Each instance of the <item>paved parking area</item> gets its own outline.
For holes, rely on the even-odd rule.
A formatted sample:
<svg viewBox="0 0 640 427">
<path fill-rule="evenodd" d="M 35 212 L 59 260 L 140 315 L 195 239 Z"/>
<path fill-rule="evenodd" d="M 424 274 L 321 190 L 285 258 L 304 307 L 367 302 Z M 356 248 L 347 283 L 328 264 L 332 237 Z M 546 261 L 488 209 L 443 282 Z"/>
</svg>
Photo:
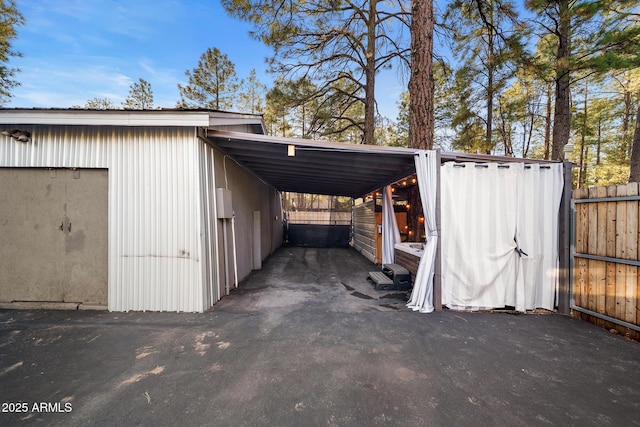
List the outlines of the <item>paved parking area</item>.
<svg viewBox="0 0 640 427">
<path fill-rule="evenodd" d="M 68 426 L 103 425 L 322 426 L 415 425 L 445 426 L 492 425 L 625 426 L 640 425 L 640 345 L 582 321 L 557 315 L 527 315 L 445 312 L 424 315 L 405 309 L 403 293 L 377 292 L 365 280 L 367 271 L 375 266 L 350 249 L 283 248 L 276 252 L 233 293 L 204 314 L 37 311 L 0 310 L 0 425 L 53 425 Z"/>
</svg>

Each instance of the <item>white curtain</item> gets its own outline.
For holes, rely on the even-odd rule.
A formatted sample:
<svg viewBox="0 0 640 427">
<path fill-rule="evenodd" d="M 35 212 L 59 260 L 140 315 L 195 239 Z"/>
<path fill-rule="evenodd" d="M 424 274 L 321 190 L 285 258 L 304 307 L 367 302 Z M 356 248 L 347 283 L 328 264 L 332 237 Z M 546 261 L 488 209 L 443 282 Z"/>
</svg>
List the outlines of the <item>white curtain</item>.
<svg viewBox="0 0 640 427">
<path fill-rule="evenodd" d="M 414 284 L 410 299 L 407 306 L 415 311 L 419 311 L 423 313 L 429 313 L 434 310 L 433 299 L 433 282 L 435 271 L 435 264 L 436 250 L 438 243 L 438 231 L 436 227 L 436 201 L 438 164 L 435 151 L 420 150 L 415 156 L 415 161 L 418 184 L 423 208 L 425 228 L 427 239 L 422 257 L 420 261 L 416 276 L 413 280 Z"/>
<path fill-rule="evenodd" d="M 450 308 L 473 310 L 515 305 L 516 297 L 517 260 L 516 243 L 517 185 L 523 169 L 523 164 L 510 164 L 508 168 L 493 164 L 457 163 L 449 162 L 442 167 L 441 178 L 442 258 L 442 303 Z"/>
<path fill-rule="evenodd" d="M 383 254 L 382 261 L 383 264 L 389 264 L 394 263 L 394 250 L 395 244 L 401 241 L 401 239 L 393 206 L 392 195 L 392 191 L 390 186 L 385 186 L 383 190 L 382 211 L 382 250 Z"/>
<path fill-rule="evenodd" d="M 525 165 L 519 162 L 507 165 L 466 163 L 458 164 L 451 162 L 444 165 L 441 170 L 442 266 L 442 302 L 450 308 L 475 310 L 511 306 L 520 311 L 539 307 L 553 309 L 557 290 L 558 240 L 558 214 L 563 182 L 562 165 Z"/>
<path fill-rule="evenodd" d="M 516 238 L 518 245 L 527 255 L 518 258 L 519 266 L 518 288 L 522 290 L 524 298 L 522 304 L 527 311 L 537 308 L 553 310 L 557 299 L 558 283 L 558 265 L 559 261 L 558 244 L 558 214 L 564 185 L 563 168 L 562 164 L 544 165 L 532 164 L 524 169 L 522 184 L 519 193 L 519 201 Z"/>
</svg>

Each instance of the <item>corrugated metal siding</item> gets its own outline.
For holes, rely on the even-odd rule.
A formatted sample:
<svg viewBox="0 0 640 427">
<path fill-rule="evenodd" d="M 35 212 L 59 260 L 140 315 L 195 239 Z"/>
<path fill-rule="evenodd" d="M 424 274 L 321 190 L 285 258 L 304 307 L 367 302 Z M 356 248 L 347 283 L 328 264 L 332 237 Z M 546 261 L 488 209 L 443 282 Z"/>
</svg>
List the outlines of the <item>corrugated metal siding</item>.
<svg viewBox="0 0 640 427">
<path fill-rule="evenodd" d="M 353 207 L 353 220 L 354 248 L 359 251 L 368 259 L 373 262 L 375 262 L 375 214 L 373 201 L 362 203 Z"/>
<path fill-rule="evenodd" d="M 110 279 L 109 305 L 112 310 L 202 311 L 204 306 L 202 290 L 200 224 L 200 189 L 197 141 L 194 129 L 148 129 L 120 132 L 115 127 L 110 137 L 111 147 L 110 181 L 114 187 L 110 201 L 110 212 L 117 219 L 109 224 L 117 229 L 111 232 L 110 272 L 118 277 Z"/>
<path fill-rule="evenodd" d="M 202 258 L 200 168 L 195 128 L 139 128 L 68 126 L 14 126 L 33 133 L 32 143 L 22 144 L 8 137 L 0 137 L 0 166 L 19 167 L 109 168 L 109 309 L 117 311 L 138 310 L 169 311 L 202 311 L 205 307 L 201 262 Z"/>
<path fill-rule="evenodd" d="M 204 308 L 208 308 L 221 299 L 219 290 L 220 274 L 218 267 L 218 249 L 216 237 L 218 232 L 218 225 L 217 216 L 215 175 L 214 166 L 214 150 L 208 145 L 200 140 L 200 181 L 202 212 L 201 239 L 203 272 L 203 299 L 207 304 Z"/>
<path fill-rule="evenodd" d="M 21 143 L 8 137 L 0 136 L 0 166 L 32 167 L 107 168 L 109 163 L 109 142 L 103 128 L 63 126 L 53 127 L 49 126 L 3 125 L 3 130 L 15 128 L 31 132 L 33 141 L 29 143 Z"/>
</svg>

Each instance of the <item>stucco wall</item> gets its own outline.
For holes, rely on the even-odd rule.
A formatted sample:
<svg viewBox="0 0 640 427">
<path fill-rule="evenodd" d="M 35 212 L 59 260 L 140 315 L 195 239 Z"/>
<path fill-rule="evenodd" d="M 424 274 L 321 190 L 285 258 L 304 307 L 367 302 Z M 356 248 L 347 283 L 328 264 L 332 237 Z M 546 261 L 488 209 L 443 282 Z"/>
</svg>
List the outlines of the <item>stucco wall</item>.
<svg viewBox="0 0 640 427">
<path fill-rule="evenodd" d="M 74 171 L 66 169 L 20 168 L 0 168 L 0 260 L 0 302 L 52 302 L 81 303 L 85 305 L 107 307 L 108 246 L 107 237 L 108 172 L 103 169 L 79 169 Z"/>
</svg>

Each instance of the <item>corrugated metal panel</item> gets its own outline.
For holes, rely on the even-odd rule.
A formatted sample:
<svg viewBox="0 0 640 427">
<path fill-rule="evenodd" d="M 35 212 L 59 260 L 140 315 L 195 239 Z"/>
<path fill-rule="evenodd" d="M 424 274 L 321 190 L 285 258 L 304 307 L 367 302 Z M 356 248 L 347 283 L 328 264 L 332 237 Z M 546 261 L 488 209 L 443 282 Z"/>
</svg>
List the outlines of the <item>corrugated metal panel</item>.
<svg viewBox="0 0 640 427">
<path fill-rule="evenodd" d="M 32 142 L 22 143 L 5 136 L 0 136 L 0 166 L 31 167 L 50 167 L 107 168 L 109 160 L 109 144 L 100 128 L 62 126 L 52 127 L 46 126 L 6 125 L 3 129 L 19 128 L 21 130 L 31 132 Z"/>
<path fill-rule="evenodd" d="M 362 255 L 374 263 L 375 257 L 375 214 L 373 201 L 371 201 L 354 206 L 353 210 L 354 244 L 354 248 L 362 253 Z"/>
<path fill-rule="evenodd" d="M 110 210 L 115 220 L 109 222 L 116 229 L 111 232 L 110 271 L 115 277 L 110 279 L 109 307 L 114 310 L 200 311 L 204 308 L 201 271 L 200 208 L 198 149 L 194 129 L 145 129 L 141 132 L 134 130 L 120 131 L 115 127 L 109 137 L 111 141 L 111 154 L 110 177 L 115 191 L 110 192 Z"/>
<path fill-rule="evenodd" d="M 15 127 L 32 132 L 33 142 L 24 144 L 5 136 L 0 137 L 0 166 L 19 167 L 109 168 L 109 309 L 117 311 L 138 310 L 169 311 L 201 311 L 205 308 L 201 262 L 201 203 L 198 150 L 195 128 L 140 128 L 64 126 L 22 126 Z"/>
<path fill-rule="evenodd" d="M 200 181 L 202 212 L 201 239 L 203 272 L 203 299 L 207 304 L 205 308 L 208 308 L 221 299 L 219 290 L 220 274 L 217 261 L 218 257 L 217 235 L 218 231 L 218 224 L 216 212 L 216 192 L 214 164 L 214 150 L 202 141 L 200 141 Z"/>
</svg>

